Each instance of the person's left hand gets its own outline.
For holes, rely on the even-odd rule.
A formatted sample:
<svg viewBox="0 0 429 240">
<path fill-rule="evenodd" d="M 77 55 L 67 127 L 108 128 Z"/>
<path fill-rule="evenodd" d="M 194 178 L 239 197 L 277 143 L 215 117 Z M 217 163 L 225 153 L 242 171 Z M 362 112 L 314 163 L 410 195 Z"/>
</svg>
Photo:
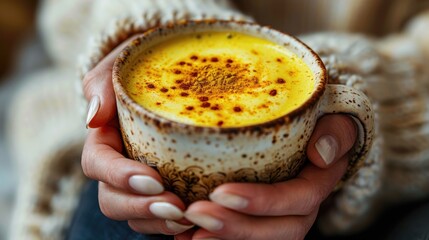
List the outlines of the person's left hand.
<svg viewBox="0 0 429 240">
<path fill-rule="evenodd" d="M 230 183 L 219 186 L 210 196 L 210 201 L 201 201 L 191 204 L 185 214 L 186 218 L 200 227 L 197 231 L 189 231 L 176 236 L 175 240 L 190 239 L 231 239 L 238 240 L 243 239 L 247 240 L 258 239 L 303 239 L 315 221 L 320 205 L 333 190 L 347 169 L 348 152 L 353 147 L 357 134 L 356 126 L 352 119 L 344 115 L 327 115 L 319 120 L 308 146 L 307 154 L 311 162 L 307 164 L 297 177 L 288 181 L 272 184 Z"/>
</svg>

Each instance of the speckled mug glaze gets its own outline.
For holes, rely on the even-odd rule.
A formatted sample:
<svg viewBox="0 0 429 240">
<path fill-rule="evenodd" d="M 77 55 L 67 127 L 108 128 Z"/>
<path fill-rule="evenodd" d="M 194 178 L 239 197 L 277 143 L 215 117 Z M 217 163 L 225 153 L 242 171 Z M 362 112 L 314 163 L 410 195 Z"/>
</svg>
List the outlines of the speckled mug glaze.
<svg viewBox="0 0 429 240">
<path fill-rule="evenodd" d="M 373 137 L 373 114 L 370 103 L 364 94 L 351 88 L 340 85 L 327 85 L 327 76 L 325 67 L 318 55 L 300 41 L 295 38 L 267 27 L 251 23 L 212 20 L 214 21 L 188 21 L 150 30 L 140 36 L 122 51 L 113 67 L 113 83 L 116 96 L 118 112 L 122 135 L 129 157 L 142 162 L 158 170 L 163 179 L 165 187 L 179 196 L 188 204 L 197 200 L 206 199 L 211 191 L 220 184 L 227 182 L 253 182 L 272 183 L 287 180 L 297 175 L 307 160 L 305 150 L 318 118 L 324 114 L 335 113 L 345 113 L 354 116 L 359 124 L 359 137 L 356 143 L 345 178 L 354 174 L 361 164 L 369 151 Z M 124 66 L 128 64 L 145 49 L 158 42 L 178 35 L 205 31 L 235 31 L 263 38 L 283 46 L 302 57 L 314 73 L 316 87 L 310 98 L 297 109 L 279 118 L 260 124 L 242 127 L 223 128 L 219 127 L 203 127 L 180 123 L 166 119 L 137 104 L 127 94 L 122 84 L 122 77 L 125 71 Z"/>
</svg>

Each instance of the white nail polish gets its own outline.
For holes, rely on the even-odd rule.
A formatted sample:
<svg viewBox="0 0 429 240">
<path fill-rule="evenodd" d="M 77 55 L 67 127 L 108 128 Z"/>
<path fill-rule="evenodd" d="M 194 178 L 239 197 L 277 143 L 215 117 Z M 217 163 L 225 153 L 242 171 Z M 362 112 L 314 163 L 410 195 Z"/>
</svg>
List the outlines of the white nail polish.
<svg viewBox="0 0 429 240">
<path fill-rule="evenodd" d="M 224 225 L 223 222 L 211 216 L 201 214 L 189 213 L 185 213 L 185 218 L 197 225 L 208 230 L 209 231 L 218 231 L 222 229 Z"/>
<path fill-rule="evenodd" d="M 175 206 L 169 203 L 165 202 L 153 202 L 149 207 L 150 212 L 154 215 L 159 218 L 173 220 L 177 220 L 182 219 L 184 215 L 182 210 Z"/>
<path fill-rule="evenodd" d="M 320 137 L 316 143 L 315 146 L 319 154 L 325 162 L 328 165 L 334 161 L 337 151 L 339 147 L 337 142 L 335 138 L 329 135 L 325 135 L 321 137 Z"/>
<path fill-rule="evenodd" d="M 209 195 L 210 200 L 223 206 L 228 208 L 237 210 L 246 208 L 248 206 L 249 202 L 248 200 L 240 196 L 236 195 L 219 192 L 214 192 Z"/>
<path fill-rule="evenodd" d="M 86 122 L 86 127 L 88 128 L 90 123 L 97 113 L 100 107 L 101 101 L 100 103 L 100 98 L 97 96 L 93 96 L 90 101 L 88 107 Z"/>
<path fill-rule="evenodd" d="M 165 223 L 167 228 L 171 230 L 172 231 L 177 234 L 180 233 L 185 232 L 185 231 L 190 229 L 195 226 L 193 225 L 186 225 L 180 224 L 174 221 L 170 220 L 166 220 Z"/>
<path fill-rule="evenodd" d="M 151 177 L 147 176 L 139 175 L 135 175 L 129 178 L 129 183 L 130 187 L 136 191 L 136 192 L 147 195 L 154 195 L 162 193 L 164 190 L 163 186 L 157 181 Z"/>
</svg>

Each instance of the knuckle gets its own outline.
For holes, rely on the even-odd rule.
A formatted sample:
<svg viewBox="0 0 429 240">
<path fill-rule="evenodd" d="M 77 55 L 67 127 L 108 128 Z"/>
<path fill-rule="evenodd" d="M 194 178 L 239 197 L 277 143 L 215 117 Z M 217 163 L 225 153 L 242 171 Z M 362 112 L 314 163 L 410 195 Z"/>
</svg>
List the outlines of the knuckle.
<svg viewBox="0 0 429 240">
<path fill-rule="evenodd" d="M 150 217 L 150 216 L 147 204 L 145 201 L 140 201 L 130 198 L 126 200 L 128 201 L 127 202 L 126 205 L 128 209 L 127 208 L 127 212 L 132 213 L 132 215 L 137 217 L 138 218 L 143 218 L 145 219 Z"/>
<path fill-rule="evenodd" d="M 111 185 L 120 189 L 128 189 L 128 183 L 129 175 L 131 171 L 126 165 L 123 165 L 123 162 L 118 159 L 112 159 L 110 163 L 110 164 L 103 169 L 103 180 Z"/>
<path fill-rule="evenodd" d="M 311 188 L 311 191 L 308 192 L 304 206 L 302 210 L 303 210 L 303 214 L 308 215 L 312 213 L 318 209 L 323 198 L 324 194 L 321 189 L 316 186 L 313 184 Z"/>
<path fill-rule="evenodd" d="M 348 150 L 352 148 L 354 144 L 355 140 L 357 136 L 357 129 L 356 122 L 351 118 L 347 116 L 340 116 L 338 125 L 340 126 L 342 131 L 341 130 L 340 136 L 344 145 L 345 145 L 346 150 Z"/>
<path fill-rule="evenodd" d="M 356 127 L 355 122 L 348 116 L 344 115 L 340 115 L 339 117 L 339 121 L 341 125 L 342 124 L 344 128 L 351 129 L 357 128 Z"/>
<path fill-rule="evenodd" d="M 319 202 L 316 197 L 311 197 L 307 200 L 306 205 L 303 210 L 305 210 L 302 212 L 306 215 L 308 215 L 317 209 L 319 205 Z"/>
<path fill-rule="evenodd" d="M 99 201 L 99 206 L 101 211 L 103 215 L 111 219 L 115 218 L 114 217 L 108 206 L 110 205 L 104 203 L 103 201 Z"/>
<path fill-rule="evenodd" d="M 134 231 L 137 232 L 142 233 L 144 232 L 140 229 L 140 225 L 136 223 L 138 222 L 130 220 L 128 222 L 129 227 Z"/>
<path fill-rule="evenodd" d="M 100 150 L 94 149 L 89 149 L 86 145 L 83 150 L 83 152 L 81 162 L 82 169 L 85 175 L 86 176 L 92 179 L 97 180 L 104 180 L 100 178 L 98 173 L 103 169 L 96 169 L 100 167 L 95 163 L 98 161 L 98 157 L 100 152 Z"/>
<path fill-rule="evenodd" d="M 97 71 L 93 69 L 85 74 L 83 79 L 82 84 L 83 91 L 85 95 L 85 96 L 89 96 L 92 90 L 91 85 L 92 87 L 92 84 L 96 78 L 97 74 Z"/>
<path fill-rule="evenodd" d="M 261 233 L 263 232 L 265 228 L 262 228 L 257 231 L 256 232 L 254 228 L 240 227 L 242 228 L 235 228 L 236 232 L 230 234 L 235 238 L 233 239 L 241 240 L 258 239 L 262 238 L 258 235 L 266 236 L 268 236 L 271 234 L 266 235 L 265 233 Z"/>
<path fill-rule="evenodd" d="M 97 87 L 100 83 L 104 83 L 110 79 L 111 75 L 111 74 L 113 66 L 107 66 L 104 64 L 100 65 L 98 65 L 94 68 L 85 74 L 82 81 L 82 85 L 83 91 L 86 97 L 90 96 L 92 92 L 97 91 Z"/>
<path fill-rule="evenodd" d="M 115 185 L 117 185 L 118 181 L 117 180 L 116 174 L 116 170 L 114 166 L 109 166 L 104 169 L 104 181 L 106 181 L 108 183 Z"/>
<path fill-rule="evenodd" d="M 292 239 L 300 240 L 305 239 L 306 236 L 310 230 L 313 225 L 317 214 L 313 213 L 312 214 L 311 216 L 307 216 L 303 218 L 302 218 L 298 221 L 299 225 L 298 226 L 294 228 L 294 232 L 292 234 Z"/>
<path fill-rule="evenodd" d="M 115 219 L 115 216 L 110 206 L 112 205 L 110 204 L 109 204 L 105 197 L 104 198 L 101 189 L 99 192 L 99 206 L 102 213 L 107 217 L 111 219 Z"/>
<path fill-rule="evenodd" d="M 89 177 L 88 174 L 89 168 L 88 170 L 88 165 L 87 161 L 88 161 L 86 156 L 84 152 L 82 155 L 81 162 L 81 164 L 82 170 L 85 176 Z"/>
<path fill-rule="evenodd" d="M 268 214 L 282 212 L 286 210 L 290 209 L 290 201 L 279 201 L 279 199 L 283 199 L 285 198 L 283 188 L 275 185 L 269 185 L 270 189 L 270 194 L 272 194 L 272 198 L 259 197 L 257 206 L 258 211 L 262 214 Z M 262 194 L 254 194 L 257 196 L 266 196 L 265 192 Z"/>
<path fill-rule="evenodd" d="M 274 200 L 269 200 L 268 204 L 262 204 L 257 208 L 261 207 L 260 208 L 261 213 L 266 214 L 274 213 L 279 211 L 283 211 L 284 209 L 288 209 L 289 205 L 288 207 L 289 204 L 285 201 L 278 202 Z M 274 199 L 278 199 L 280 198 L 276 198 Z"/>
<path fill-rule="evenodd" d="M 307 233 L 307 231 L 305 227 L 297 227 L 296 229 L 295 227 L 295 232 L 291 234 L 291 239 L 296 240 L 303 240 L 305 237 Z"/>
<path fill-rule="evenodd" d="M 255 239 L 255 234 L 251 232 L 241 231 L 237 233 L 234 237 L 234 239 L 241 240 L 257 239 L 256 237 Z"/>
<path fill-rule="evenodd" d="M 90 155 L 91 155 L 89 151 L 88 151 L 86 147 L 83 150 L 81 161 L 81 165 L 84 175 L 92 179 L 95 177 L 92 174 L 91 159 Z"/>
</svg>

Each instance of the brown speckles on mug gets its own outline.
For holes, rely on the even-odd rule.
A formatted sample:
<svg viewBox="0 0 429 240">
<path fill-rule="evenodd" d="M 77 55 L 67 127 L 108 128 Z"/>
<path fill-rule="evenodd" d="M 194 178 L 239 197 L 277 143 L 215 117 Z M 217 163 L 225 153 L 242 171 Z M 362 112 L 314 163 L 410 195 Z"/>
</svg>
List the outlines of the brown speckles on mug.
<svg viewBox="0 0 429 240">
<path fill-rule="evenodd" d="M 325 67 L 319 57 L 310 49 L 298 40 L 275 30 L 250 23 L 211 20 L 213 21 L 187 21 L 164 28 L 149 30 L 134 41 L 120 54 L 113 67 L 113 84 L 117 101 L 118 113 L 124 145 L 129 157 L 155 168 L 162 177 L 166 189 L 175 193 L 187 204 L 203 199 L 207 199 L 216 186 L 226 182 L 257 182 L 272 183 L 287 180 L 297 175 L 306 162 L 306 146 L 318 118 L 323 114 L 336 112 L 347 113 L 355 117 L 359 126 L 359 136 L 345 178 L 352 176 L 360 166 L 371 145 L 373 134 L 373 117 L 370 103 L 363 94 L 347 87 L 327 85 L 327 76 Z M 132 100 L 123 89 L 122 77 L 126 72 L 127 64 L 144 50 L 148 43 L 165 39 L 175 34 L 190 33 L 197 35 L 205 31 L 224 31 L 231 35 L 236 29 L 270 40 L 288 48 L 304 59 L 311 69 L 317 82 L 316 87 L 309 99 L 295 110 L 277 119 L 259 124 L 243 127 L 225 127 L 226 118 L 214 123 L 212 127 L 201 127 L 165 119 L 142 107 Z M 189 79 L 200 76 L 201 72 L 194 70 L 197 61 L 207 64 L 219 65 L 226 69 L 234 68 L 238 63 L 233 58 L 218 56 L 211 58 L 205 58 L 196 53 L 192 53 L 189 58 L 173 63 L 174 69 L 172 74 L 177 78 L 172 87 L 154 83 L 147 84 L 142 87 L 164 94 L 177 93 L 180 99 L 188 98 L 191 88 L 195 87 Z M 216 114 L 223 107 L 220 103 L 224 100 L 219 93 L 219 103 L 201 91 L 199 100 L 179 110 L 184 112 L 206 110 Z M 264 93 L 276 98 L 279 93 L 274 91 L 290 79 L 273 79 L 273 89 Z M 231 105 L 227 108 L 232 114 L 244 115 L 244 107 Z M 261 54 L 255 49 L 248 54 Z M 272 59 L 276 64 L 283 59 Z M 219 91 L 225 86 L 219 86 Z"/>
<path fill-rule="evenodd" d="M 274 135 L 271 142 L 272 144 L 276 144 L 277 142 L 277 137 L 278 136 Z"/>
</svg>

